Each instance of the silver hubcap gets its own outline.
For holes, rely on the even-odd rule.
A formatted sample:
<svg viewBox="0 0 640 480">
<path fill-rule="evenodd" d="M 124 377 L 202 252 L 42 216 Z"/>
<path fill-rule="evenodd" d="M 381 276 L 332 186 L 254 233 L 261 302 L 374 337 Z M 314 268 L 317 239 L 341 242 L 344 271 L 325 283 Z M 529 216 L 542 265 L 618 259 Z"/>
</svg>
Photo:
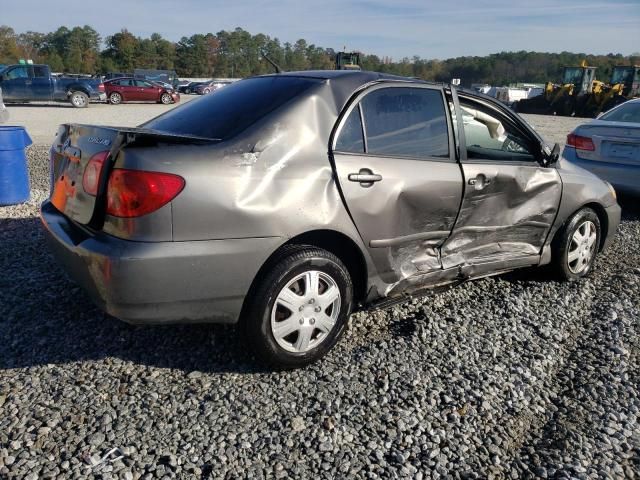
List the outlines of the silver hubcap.
<svg viewBox="0 0 640 480">
<path fill-rule="evenodd" d="M 594 223 L 590 221 L 585 221 L 577 228 L 572 237 L 567 259 L 569 269 L 572 273 L 577 274 L 581 273 L 588 268 L 595 253 L 596 248 L 597 232 Z"/>
<path fill-rule="evenodd" d="M 163 94 L 162 98 L 162 102 L 166 104 L 170 103 L 171 101 L 171 97 L 167 94 Z"/>
<path fill-rule="evenodd" d="M 111 102 L 116 104 L 119 103 L 120 103 L 120 96 L 116 94 L 112 94 L 111 97 Z"/>
<path fill-rule="evenodd" d="M 83 96 L 82 95 L 74 94 L 72 100 L 75 106 L 84 106 L 85 102 L 85 100 Z"/>
<path fill-rule="evenodd" d="M 271 314 L 271 331 L 278 345 L 288 352 L 299 353 L 307 352 L 321 344 L 328 336 L 336 324 L 340 309 L 341 297 L 339 288 L 331 276 L 323 272 L 312 270 L 299 275 L 290 281 L 280 292 L 276 298 Z"/>
</svg>

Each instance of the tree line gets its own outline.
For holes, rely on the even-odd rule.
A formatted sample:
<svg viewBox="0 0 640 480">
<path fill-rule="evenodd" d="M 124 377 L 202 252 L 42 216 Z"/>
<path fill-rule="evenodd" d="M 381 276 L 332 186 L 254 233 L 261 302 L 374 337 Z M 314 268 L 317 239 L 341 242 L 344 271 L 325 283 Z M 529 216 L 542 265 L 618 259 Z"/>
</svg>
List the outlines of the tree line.
<svg viewBox="0 0 640 480">
<path fill-rule="evenodd" d="M 0 26 L 0 64 L 16 63 L 21 58 L 49 64 L 54 72 L 101 74 L 109 72 L 131 72 L 136 68 L 176 70 L 179 77 L 242 77 L 273 72 L 273 67 L 261 58 L 261 51 L 265 53 L 285 71 L 334 68 L 336 50 L 311 44 L 302 38 L 291 44 L 261 33 L 254 35 L 240 27 L 230 31 L 192 35 L 173 42 L 156 33 L 147 38 L 137 36 L 125 29 L 103 38 L 91 26 L 61 27 L 49 34 L 31 31 L 16 33 L 10 26 Z M 448 82 L 453 78 L 461 78 L 463 85 L 482 83 L 501 85 L 517 82 L 532 82 L 559 81 L 563 65 L 578 65 L 585 59 L 589 65 L 598 67 L 597 78 L 604 81 L 609 79 L 613 65 L 640 64 L 640 53 L 624 56 L 620 54 L 594 55 L 567 52 L 553 53 L 519 51 L 497 53 L 484 56 L 467 56 L 445 59 L 426 59 L 416 56 L 396 60 L 371 54 L 361 54 L 361 64 L 363 69 L 444 82 Z"/>
</svg>

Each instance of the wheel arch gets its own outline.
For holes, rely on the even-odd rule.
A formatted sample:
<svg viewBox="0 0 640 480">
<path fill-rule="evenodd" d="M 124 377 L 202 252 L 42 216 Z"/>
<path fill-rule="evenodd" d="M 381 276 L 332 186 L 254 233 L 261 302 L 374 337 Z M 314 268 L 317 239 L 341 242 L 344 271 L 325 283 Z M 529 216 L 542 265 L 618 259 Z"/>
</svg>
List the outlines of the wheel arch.
<svg viewBox="0 0 640 480">
<path fill-rule="evenodd" d="M 291 238 L 277 248 L 264 262 L 256 274 L 250 286 L 244 299 L 240 317 L 243 317 L 249 304 L 249 300 L 266 274 L 273 265 L 290 247 L 308 245 L 326 250 L 334 254 L 344 263 L 348 270 L 354 286 L 354 305 L 364 300 L 367 293 L 367 283 L 368 273 L 367 264 L 363 253 L 355 241 L 343 233 L 334 230 L 324 229 L 319 229 L 300 234 Z"/>
<path fill-rule="evenodd" d="M 71 98 L 71 97 L 74 93 L 79 92 L 83 93 L 89 97 L 90 100 L 91 98 L 91 93 L 87 87 L 81 84 L 72 84 L 68 86 L 67 91 L 68 91 L 67 98 Z"/>
<path fill-rule="evenodd" d="M 567 217 L 560 228 L 558 228 L 554 234 L 553 240 L 555 241 L 564 229 L 564 228 L 574 215 L 581 210 L 588 208 L 594 211 L 598 217 L 600 224 L 600 238 L 598 251 L 602 251 L 606 240 L 606 232 L 608 232 L 609 222 L 605 209 L 599 202 L 588 202 L 575 209 Z"/>
<path fill-rule="evenodd" d="M 595 212 L 598 217 L 600 224 L 600 238 L 598 251 L 602 251 L 605 244 L 606 236 L 606 232 L 608 232 L 609 224 L 608 217 L 604 208 L 600 203 L 595 202 L 591 202 L 584 205 L 580 208 L 590 208 Z"/>
</svg>

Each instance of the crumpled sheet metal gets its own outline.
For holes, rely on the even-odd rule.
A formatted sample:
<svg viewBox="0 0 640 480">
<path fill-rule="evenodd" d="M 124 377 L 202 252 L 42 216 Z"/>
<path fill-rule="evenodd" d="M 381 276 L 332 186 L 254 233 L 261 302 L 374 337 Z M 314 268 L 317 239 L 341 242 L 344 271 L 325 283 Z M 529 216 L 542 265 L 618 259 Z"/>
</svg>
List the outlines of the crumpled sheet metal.
<svg viewBox="0 0 640 480">
<path fill-rule="evenodd" d="M 486 264 L 503 265 L 507 269 L 512 261 L 514 266 L 538 258 L 556 216 L 562 190 L 562 184 L 556 169 L 539 167 L 511 165 L 501 165 L 499 171 L 488 172 L 487 165 L 465 164 L 464 168 L 466 178 L 473 178 L 481 171 L 492 177 L 492 183 L 477 192 L 474 186 L 466 184 L 467 190 L 462 200 L 460 212 L 451 232 L 436 232 L 432 239 L 428 239 L 428 235 L 416 235 L 417 240 L 390 246 L 387 252 L 390 264 L 400 279 L 387 286 L 387 294 L 407 288 L 411 285 L 445 283 L 484 273 Z"/>
<path fill-rule="evenodd" d="M 189 186 L 171 202 L 172 236 L 174 241 L 269 237 L 283 237 L 283 243 L 288 237 L 318 229 L 338 230 L 357 240 L 358 234 L 344 207 L 328 156 L 327 142 L 338 115 L 337 107 L 328 85 L 321 85 L 315 93 L 303 101 L 291 103 L 275 115 L 270 115 L 235 138 L 218 144 L 196 145 L 162 145 L 157 148 L 126 149 L 116 166 L 124 168 L 155 169 L 160 163 L 164 172 L 180 174 Z"/>
<path fill-rule="evenodd" d="M 499 171 L 493 172 L 493 182 L 478 192 L 473 192 L 474 186 L 466 184 L 468 191 L 463 200 L 458 219 L 450 237 L 443 246 L 441 251 L 443 268 L 451 268 L 459 265 L 499 261 L 512 258 L 539 254 L 547 237 L 549 230 L 555 219 L 562 191 L 562 186 L 557 170 L 549 168 L 513 165 L 501 165 Z M 465 176 L 472 177 L 481 171 L 486 172 L 486 165 L 465 165 Z"/>
</svg>

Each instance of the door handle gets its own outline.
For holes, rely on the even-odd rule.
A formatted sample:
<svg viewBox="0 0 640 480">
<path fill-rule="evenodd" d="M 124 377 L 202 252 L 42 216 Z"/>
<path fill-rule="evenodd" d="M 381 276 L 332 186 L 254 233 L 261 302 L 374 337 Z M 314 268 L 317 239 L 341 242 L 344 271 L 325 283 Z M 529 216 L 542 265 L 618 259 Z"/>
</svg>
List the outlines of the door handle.
<svg viewBox="0 0 640 480">
<path fill-rule="evenodd" d="M 484 188 L 492 182 L 491 178 L 488 178 L 486 175 L 482 174 L 478 174 L 475 178 L 471 178 L 468 180 L 468 184 L 474 186 L 476 190 L 480 190 Z"/>
<path fill-rule="evenodd" d="M 348 174 L 348 180 L 354 182 L 358 182 L 361 186 L 365 187 L 369 187 L 373 185 L 373 183 L 378 182 L 382 180 L 382 176 L 378 174 L 374 174 L 371 170 L 366 168 L 362 168 L 358 173 L 352 173 Z"/>
</svg>

